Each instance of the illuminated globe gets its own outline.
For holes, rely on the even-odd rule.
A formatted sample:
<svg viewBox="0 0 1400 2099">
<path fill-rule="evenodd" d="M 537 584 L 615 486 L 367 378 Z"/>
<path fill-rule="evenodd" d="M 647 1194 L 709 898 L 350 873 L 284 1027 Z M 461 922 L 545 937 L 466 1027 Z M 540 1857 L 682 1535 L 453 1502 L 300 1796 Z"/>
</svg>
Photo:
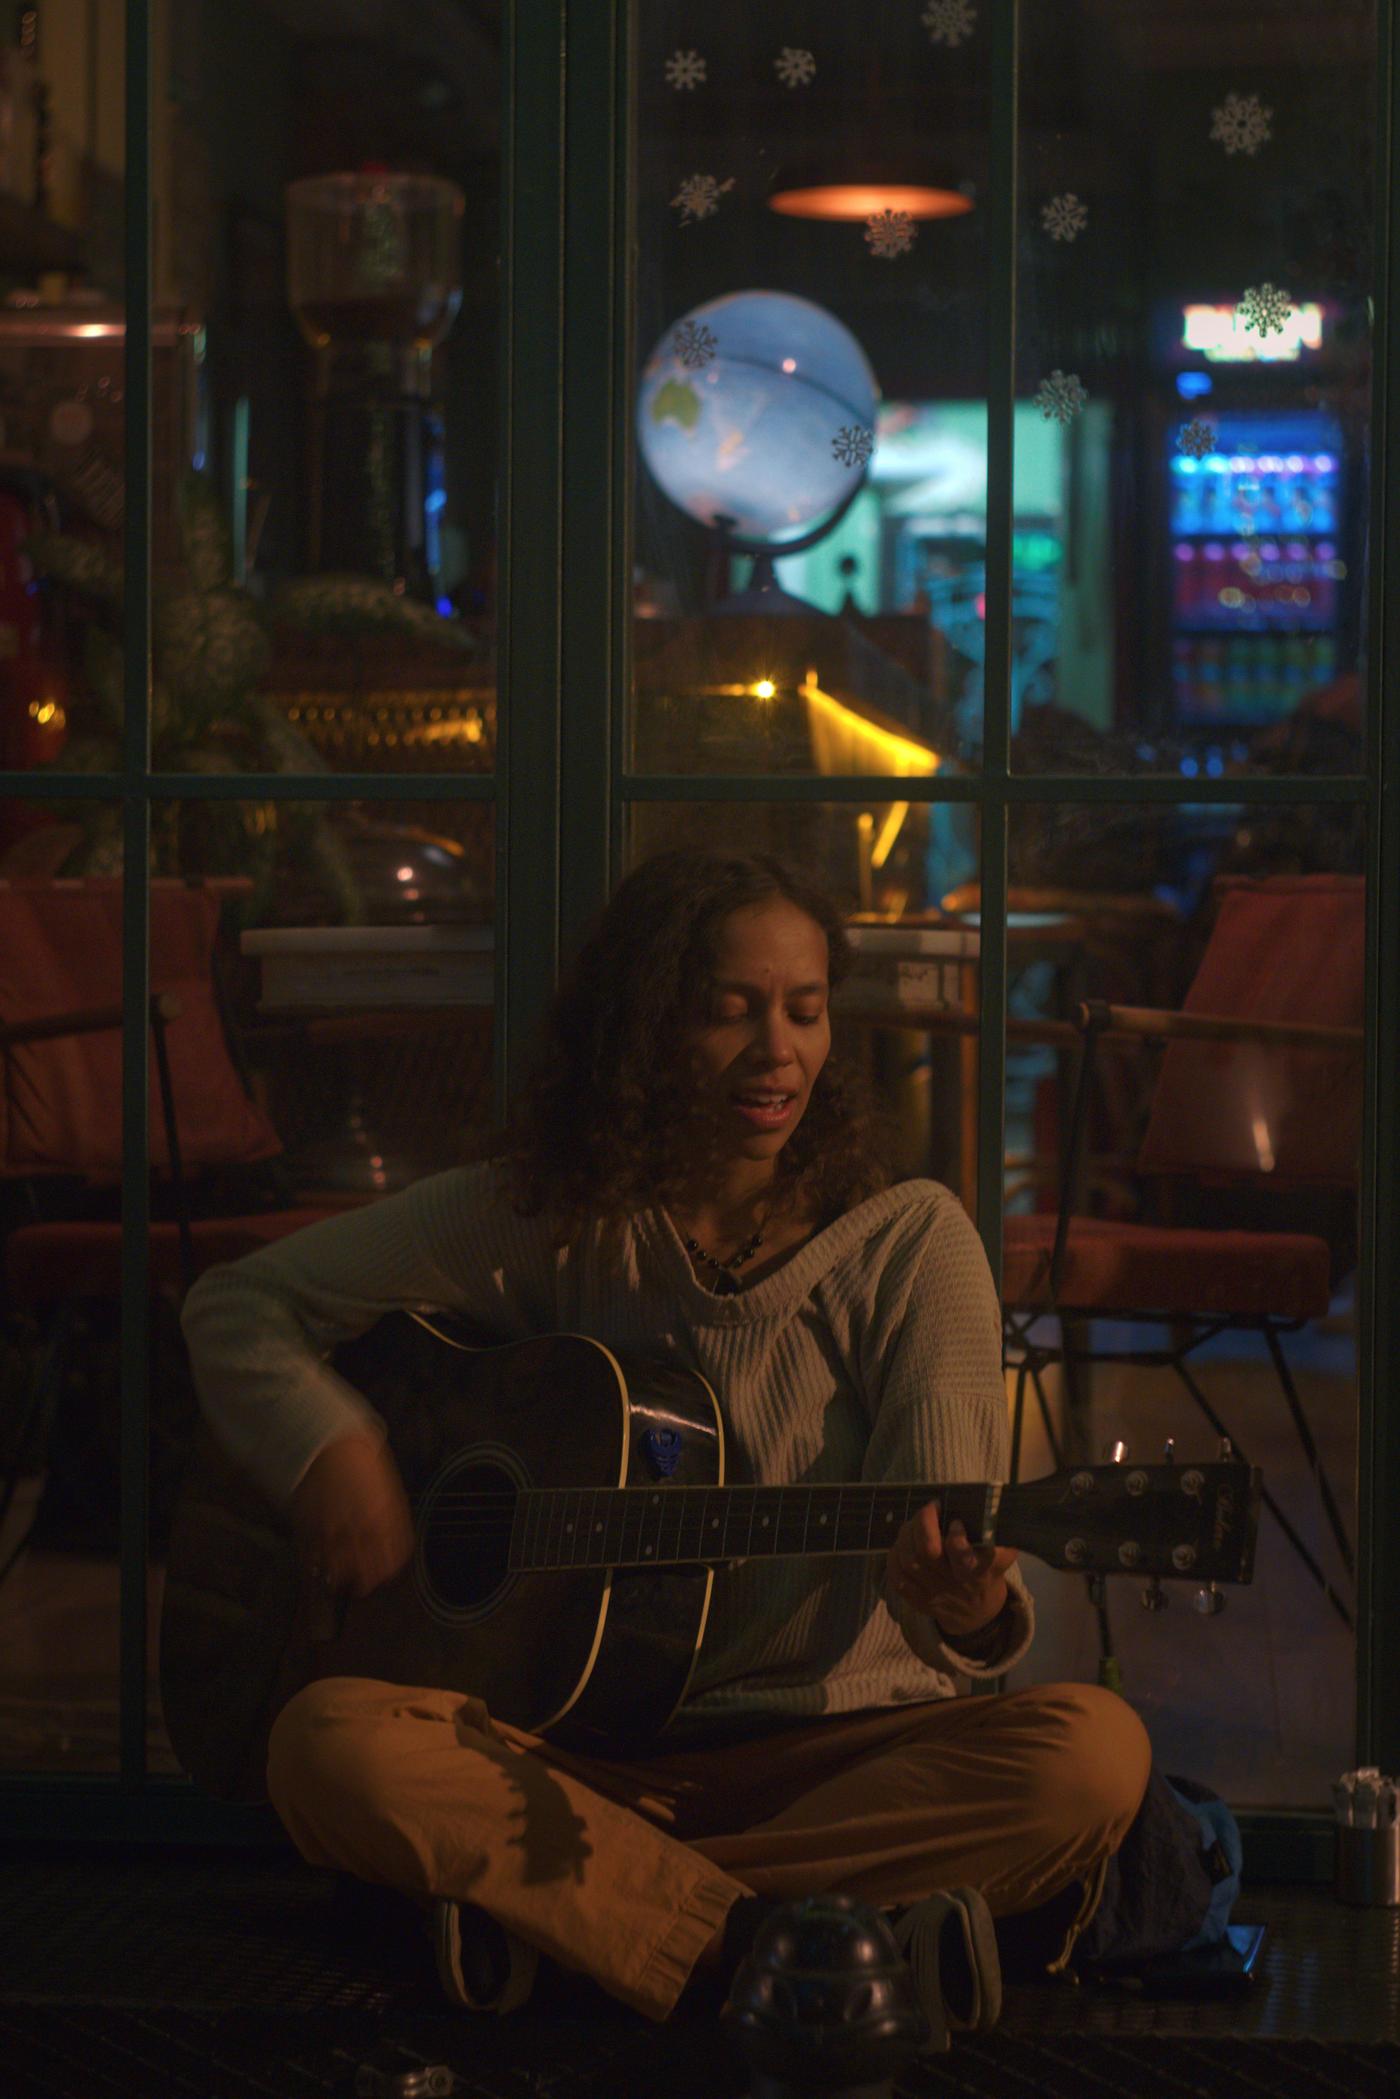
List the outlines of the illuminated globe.
<svg viewBox="0 0 1400 2099">
<path fill-rule="evenodd" d="M 852 332 L 819 305 L 787 293 L 758 290 L 730 294 L 697 307 L 666 331 L 643 368 L 638 401 L 638 438 L 645 463 L 668 499 L 700 523 L 776 547 L 801 536 L 837 510 L 862 475 L 863 460 L 850 454 L 850 435 L 873 434 L 878 387 L 871 366 Z"/>
</svg>

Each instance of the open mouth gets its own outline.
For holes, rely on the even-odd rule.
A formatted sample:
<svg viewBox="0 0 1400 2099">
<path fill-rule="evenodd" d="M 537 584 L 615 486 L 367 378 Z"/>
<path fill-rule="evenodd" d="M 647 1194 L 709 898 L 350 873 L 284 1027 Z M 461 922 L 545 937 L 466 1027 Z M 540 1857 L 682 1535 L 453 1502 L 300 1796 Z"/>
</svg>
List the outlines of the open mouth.
<svg viewBox="0 0 1400 2099">
<path fill-rule="evenodd" d="M 786 1121 L 795 1103 L 796 1096 L 791 1094 L 754 1093 L 734 1096 L 735 1110 L 756 1126 L 762 1128 L 777 1128 Z"/>
</svg>

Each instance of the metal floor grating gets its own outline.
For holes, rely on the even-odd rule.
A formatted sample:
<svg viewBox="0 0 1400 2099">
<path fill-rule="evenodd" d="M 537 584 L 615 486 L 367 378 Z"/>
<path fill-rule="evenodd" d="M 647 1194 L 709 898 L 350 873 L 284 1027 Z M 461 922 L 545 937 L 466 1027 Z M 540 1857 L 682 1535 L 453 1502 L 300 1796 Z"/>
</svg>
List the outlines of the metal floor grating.
<svg viewBox="0 0 1400 2099">
<path fill-rule="evenodd" d="M 86 2006 L 40 2008 L 0 2005 L 0 2053 L 7 2099 L 349 2099 L 356 2066 L 389 2027 L 373 2014 L 139 2012 Z M 1050 2040 L 999 2032 L 957 2041 L 948 2055 L 915 2066 L 897 2081 L 898 2099 L 1393 2099 L 1400 2086 L 1400 2046 L 1185 2038 L 1126 2039 L 1091 2034 Z M 424 2063 L 446 2063 L 455 2073 L 454 2099 L 744 2099 L 749 2087 L 746 2066 L 712 2024 L 662 2029 L 632 2021 L 489 2022 L 440 2014 L 393 2020 L 392 2035 Z"/>
<path fill-rule="evenodd" d="M 747 2077 L 712 2019 L 659 2028 L 627 2011 L 589 1982 L 545 1965 L 527 2011 L 502 2022 L 446 2011 L 413 1905 L 281 1858 L 165 1857 L 13 1857 L 0 1864 L 0 2099 L 295 2099 L 351 2092 L 354 2066 L 383 2035 L 455 2070 L 460 2099 L 740 2099 Z M 1321 1888 L 1247 1890 L 1242 1918 L 1270 1925 L 1253 1995 L 1229 2002 L 1163 2002 L 1074 1986 L 1009 1987 L 1002 2023 L 992 2035 L 959 2037 L 951 2054 L 909 2073 L 902 2092 L 1017 2099 L 1365 2099 L 1400 2096 L 1400 1911 L 1346 1910 Z"/>
</svg>

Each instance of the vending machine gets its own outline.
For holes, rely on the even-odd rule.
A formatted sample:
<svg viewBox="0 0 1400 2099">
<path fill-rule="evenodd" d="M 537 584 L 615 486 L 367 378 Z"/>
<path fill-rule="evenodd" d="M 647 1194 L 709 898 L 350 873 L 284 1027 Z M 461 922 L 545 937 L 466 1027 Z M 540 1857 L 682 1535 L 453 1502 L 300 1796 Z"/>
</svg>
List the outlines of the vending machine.
<svg viewBox="0 0 1400 2099">
<path fill-rule="evenodd" d="M 1181 414 L 1170 434 L 1168 463 L 1174 725 L 1178 730 L 1212 729 L 1229 736 L 1247 732 L 1293 714 L 1304 693 L 1334 681 L 1341 667 L 1344 588 L 1351 571 L 1342 546 L 1341 521 L 1347 491 L 1341 426 L 1319 410 L 1290 413 L 1233 409 L 1210 417 L 1215 447 L 1198 457 L 1180 447 L 1182 434 L 1205 417 Z"/>
<path fill-rule="evenodd" d="M 1332 406 L 1334 310 L 1320 304 L 1293 307 L 1285 329 L 1260 338 L 1229 306 L 1177 306 L 1159 321 L 1158 347 L 1170 376 L 1158 419 L 1151 558 L 1162 650 L 1155 658 L 1171 678 L 1160 726 L 1173 741 L 1199 752 L 1203 770 L 1239 757 L 1254 734 L 1293 715 L 1304 697 L 1355 669 L 1362 638 L 1366 511 L 1365 462 L 1359 439 Z"/>
</svg>

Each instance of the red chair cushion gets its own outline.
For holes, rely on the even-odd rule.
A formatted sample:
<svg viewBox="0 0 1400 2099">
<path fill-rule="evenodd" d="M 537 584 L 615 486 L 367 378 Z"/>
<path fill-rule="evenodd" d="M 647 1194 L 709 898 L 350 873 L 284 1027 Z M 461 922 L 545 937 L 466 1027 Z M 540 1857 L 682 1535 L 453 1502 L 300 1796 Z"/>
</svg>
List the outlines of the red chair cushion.
<svg viewBox="0 0 1400 2099">
<path fill-rule="evenodd" d="M 1174 1042 L 1165 1050 L 1138 1166 L 1147 1175 L 1184 1175 L 1219 1180 L 1264 1179 L 1273 1187 L 1356 1185 L 1361 1129 L 1363 1050 L 1298 1050 L 1253 1043 Z M 1228 878 L 1218 882 L 1219 915 L 1198 971 L 1182 1004 L 1185 1012 L 1358 1028 L 1364 1024 L 1365 885 L 1361 877 L 1311 875 L 1262 879 Z"/>
<path fill-rule="evenodd" d="M 121 1296 L 121 1226 L 114 1221 L 49 1222 L 15 1229 L 5 1242 L 4 1265 L 10 1308 L 37 1314 L 54 1303 L 77 1297 L 116 1299 Z M 217 1264 L 232 1261 L 329 1216 L 343 1213 L 344 1203 L 192 1221 L 191 1227 L 196 1275 Z M 184 1287 L 177 1225 L 162 1221 L 150 1227 L 150 1287 L 181 1295 Z"/>
<path fill-rule="evenodd" d="M 1093 1219 L 1071 1220 L 1058 1300 L 1061 1309 L 1104 1315 L 1129 1313 L 1309 1319 L 1326 1314 L 1330 1293 L 1330 1256 L 1325 1240 L 1305 1234 L 1166 1227 Z M 1057 1221 L 1052 1215 L 1007 1217 L 1004 1228 L 1003 1303 L 1012 1308 L 1050 1307 L 1049 1271 Z"/>
<path fill-rule="evenodd" d="M 177 993 L 182 1011 L 166 1030 L 182 1160 L 187 1168 L 271 1159 L 283 1149 L 273 1125 L 248 1095 L 229 1054 L 212 982 L 212 957 L 219 916 L 219 899 L 209 889 L 160 880 L 151 891 L 151 989 Z M 119 879 L 0 882 L 0 1022 L 15 1023 L 120 1003 L 122 993 L 122 886 Z M 103 1178 L 121 1171 L 121 1030 L 112 1029 L 15 1046 L 3 1055 L 4 1083 L 0 1091 L 0 1159 L 10 1173 L 60 1170 Z M 168 1171 L 169 1154 L 153 1050 L 150 1059 L 150 1155 L 153 1165 Z"/>
</svg>

